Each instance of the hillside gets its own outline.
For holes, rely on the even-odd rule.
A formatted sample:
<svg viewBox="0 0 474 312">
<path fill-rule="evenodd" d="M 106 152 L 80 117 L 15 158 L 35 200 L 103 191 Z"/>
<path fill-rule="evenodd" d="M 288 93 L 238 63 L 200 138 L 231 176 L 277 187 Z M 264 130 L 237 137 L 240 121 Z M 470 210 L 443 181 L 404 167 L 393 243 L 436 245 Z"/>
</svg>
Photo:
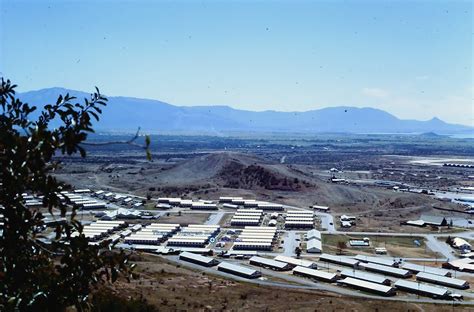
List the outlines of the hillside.
<svg viewBox="0 0 474 312">
<path fill-rule="evenodd" d="M 131 131 L 140 126 L 146 131 L 167 132 L 179 131 L 217 134 L 234 131 L 239 132 L 300 132 L 311 133 L 324 132 L 367 133 L 424 133 L 451 134 L 472 132 L 474 128 L 460 125 L 448 124 L 437 118 L 426 121 L 408 120 L 402 120 L 382 110 L 371 108 L 358 108 L 346 106 L 325 108 L 303 112 L 290 112 L 264 111 L 260 112 L 240 110 L 225 106 L 200 106 L 186 107 L 176 106 L 156 100 L 123 97 L 109 96 L 109 104 L 104 110 L 103 116 L 96 128 L 103 131 Z M 19 97 L 30 104 L 41 105 L 55 101 L 58 95 L 68 93 L 76 96 L 80 99 L 88 97 L 87 93 L 59 88 L 51 88 L 21 93 Z"/>
</svg>

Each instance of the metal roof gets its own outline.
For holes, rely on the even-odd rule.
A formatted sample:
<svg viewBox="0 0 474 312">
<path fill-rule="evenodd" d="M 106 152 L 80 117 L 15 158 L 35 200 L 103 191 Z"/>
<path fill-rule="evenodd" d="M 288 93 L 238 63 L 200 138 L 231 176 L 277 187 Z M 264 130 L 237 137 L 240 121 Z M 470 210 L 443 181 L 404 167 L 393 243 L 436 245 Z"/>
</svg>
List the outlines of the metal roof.
<svg viewBox="0 0 474 312">
<path fill-rule="evenodd" d="M 437 284 L 441 284 L 446 286 L 458 288 L 463 288 L 469 285 L 467 281 L 455 278 L 453 278 L 422 272 L 421 272 L 416 275 L 417 279 Z"/>
<path fill-rule="evenodd" d="M 389 279 L 383 276 L 364 272 L 363 271 L 355 270 L 344 270 L 341 272 L 341 276 L 354 278 L 367 281 L 374 283 L 380 284 L 384 284 L 391 281 Z"/>
<path fill-rule="evenodd" d="M 445 218 L 441 216 L 425 215 L 421 215 L 420 218 L 420 220 L 422 220 L 426 223 L 438 225 L 444 224 L 442 223 L 447 221 L 446 220 Z"/>
<path fill-rule="evenodd" d="M 218 265 L 218 269 L 222 268 L 223 269 L 231 271 L 245 275 L 250 276 L 255 275 L 260 273 L 259 271 L 243 266 L 234 264 L 227 262 L 222 262 Z"/>
<path fill-rule="evenodd" d="M 322 245 L 321 241 L 316 238 L 314 238 L 307 241 L 306 250 L 310 252 L 310 251 L 315 249 L 320 252 L 322 249 Z"/>
<path fill-rule="evenodd" d="M 374 263 L 383 265 L 388 266 L 394 266 L 396 262 L 397 263 L 395 259 L 384 257 L 378 257 L 362 255 L 358 255 L 353 258 L 355 259 L 364 262 Z"/>
<path fill-rule="evenodd" d="M 372 263 L 359 263 L 359 265 L 367 270 L 380 272 L 395 276 L 402 277 L 406 277 L 410 275 L 410 272 L 407 270 L 383 265 Z"/>
<path fill-rule="evenodd" d="M 287 268 L 288 268 L 288 264 L 270 259 L 257 256 L 254 256 L 250 258 L 250 263 L 255 263 L 270 267 L 277 268 L 283 270 Z"/>
<path fill-rule="evenodd" d="M 293 274 L 296 274 L 294 273 L 300 274 L 314 278 L 323 280 L 328 281 L 335 281 L 337 276 L 335 273 L 331 273 L 323 271 L 312 269 L 300 266 L 298 266 L 293 269 Z"/>
<path fill-rule="evenodd" d="M 180 259 L 182 258 L 185 260 L 190 260 L 195 261 L 201 263 L 209 264 L 217 261 L 217 260 L 212 258 L 203 256 L 198 254 L 185 251 L 184 251 L 179 255 Z"/>
<path fill-rule="evenodd" d="M 450 271 L 445 269 L 428 266 L 420 265 L 412 263 L 406 262 L 404 262 L 401 267 L 404 269 L 409 270 L 415 272 L 424 272 L 437 275 L 443 276 L 447 276 L 452 275 Z"/>
<path fill-rule="evenodd" d="M 393 292 L 393 288 L 389 286 L 383 285 L 381 285 L 377 283 L 371 282 L 364 280 L 348 277 L 344 279 L 339 281 L 340 282 L 348 285 L 353 286 L 366 290 L 384 294 L 388 294 L 392 292 Z"/>
<path fill-rule="evenodd" d="M 416 291 L 421 291 L 425 293 L 427 293 L 438 296 L 445 296 L 449 293 L 447 288 L 428 285 L 423 283 L 416 282 L 404 280 L 398 280 L 394 285 L 395 287 L 405 289 Z"/>
<path fill-rule="evenodd" d="M 306 236 L 308 240 L 312 238 L 316 238 L 320 240 L 321 240 L 321 232 L 315 229 L 313 229 L 309 231 L 306 234 Z"/>
<path fill-rule="evenodd" d="M 305 210 L 289 210 L 288 209 L 287 214 L 308 214 L 313 215 L 314 213 L 313 211 Z"/>
<path fill-rule="evenodd" d="M 257 255 L 257 251 L 249 250 L 250 251 L 245 250 L 241 250 L 237 251 L 233 250 L 228 250 L 226 254 L 231 255 L 249 255 L 253 256 Z"/>
<path fill-rule="evenodd" d="M 316 263 L 314 263 L 314 262 L 302 259 L 298 259 L 290 257 L 280 255 L 276 257 L 275 256 L 274 260 L 282 262 L 287 263 L 294 265 L 299 266 L 310 268 L 317 268 Z"/>
<path fill-rule="evenodd" d="M 321 254 L 319 260 L 322 261 L 335 262 L 341 264 L 352 266 L 359 264 L 359 261 L 355 260 L 355 259 L 342 256 L 338 256 L 329 254 Z"/>
</svg>

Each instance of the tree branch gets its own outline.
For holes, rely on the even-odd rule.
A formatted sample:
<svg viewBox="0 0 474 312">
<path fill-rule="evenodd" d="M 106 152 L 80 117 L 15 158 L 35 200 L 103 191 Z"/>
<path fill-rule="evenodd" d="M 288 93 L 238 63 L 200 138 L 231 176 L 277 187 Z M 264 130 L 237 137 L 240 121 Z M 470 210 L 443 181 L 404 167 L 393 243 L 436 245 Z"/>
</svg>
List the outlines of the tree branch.
<svg viewBox="0 0 474 312">
<path fill-rule="evenodd" d="M 137 131 L 133 137 L 131 139 L 127 140 L 112 141 L 96 142 L 82 142 L 81 145 L 96 146 L 103 146 L 121 144 L 125 144 L 137 147 L 144 149 L 148 148 L 135 142 L 138 139 L 141 128 L 139 126 L 137 130 Z"/>
</svg>

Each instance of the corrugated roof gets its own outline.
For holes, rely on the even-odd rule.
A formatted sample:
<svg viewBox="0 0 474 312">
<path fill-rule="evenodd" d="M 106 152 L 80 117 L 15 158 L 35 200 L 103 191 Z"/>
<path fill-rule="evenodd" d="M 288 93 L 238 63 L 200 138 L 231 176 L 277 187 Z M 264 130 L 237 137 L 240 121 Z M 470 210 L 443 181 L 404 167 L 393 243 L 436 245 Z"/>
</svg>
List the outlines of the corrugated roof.
<svg viewBox="0 0 474 312">
<path fill-rule="evenodd" d="M 227 262 L 221 262 L 218 266 L 218 268 L 222 268 L 236 272 L 246 275 L 251 276 L 259 273 L 258 271 L 251 268 L 246 267 L 239 265 L 234 264 Z"/>
<path fill-rule="evenodd" d="M 208 264 L 216 261 L 218 261 L 212 258 L 208 257 L 207 257 L 197 254 L 185 251 L 180 254 L 180 258 L 190 259 L 196 261 L 203 263 L 207 263 Z"/>
<path fill-rule="evenodd" d="M 416 264 L 407 262 L 404 262 L 401 267 L 404 269 L 409 270 L 415 272 L 424 272 L 437 275 L 443 276 L 447 276 L 451 274 L 451 272 L 445 269 L 426 266 Z"/>
<path fill-rule="evenodd" d="M 322 250 L 322 245 L 321 241 L 315 238 L 314 238 L 307 241 L 306 249 L 309 250 L 316 249 L 320 251 Z"/>
<path fill-rule="evenodd" d="M 393 288 L 389 286 L 383 285 L 376 283 L 363 280 L 349 277 L 346 277 L 346 278 L 338 282 L 340 282 L 349 285 L 355 286 L 361 288 L 371 291 L 377 292 L 385 294 L 388 294 L 393 291 Z"/>
<path fill-rule="evenodd" d="M 394 259 L 383 257 L 378 257 L 362 255 L 358 255 L 353 258 L 355 259 L 364 262 L 374 263 L 383 265 L 388 266 L 394 266 L 395 263 L 397 263 Z"/>
<path fill-rule="evenodd" d="M 385 277 L 380 275 L 372 274 L 357 270 L 343 270 L 341 273 L 342 276 L 355 278 L 358 279 L 367 281 L 379 284 L 383 284 L 390 280 Z"/>
<path fill-rule="evenodd" d="M 409 271 L 404 269 L 396 268 L 388 266 L 372 263 L 359 263 L 360 266 L 366 268 L 364 269 L 372 270 L 380 272 L 383 272 L 387 274 L 392 275 L 404 277 L 409 275 Z"/>
<path fill-rule="evenodd" d="M 310 268 L 316 267 L 316 265 L 314 262 L 302 259 L 298 259 L 290 257 L 280 255 L 280 256 L 275 257 L 274 260 L 282 262 L 287 263 L 294 265 L 299 266 Z"/>
<path fill-rule="evenodd" d="M 399 280 L 393 285 L 396 287 L 410 289 L 414 291 L 424 291 L 422 292 L 433 294 L 431 295 L 443 296 L 447 295 L 448 291 L 448 289 L 447 288 L 434 286 L 422 283 L 404 280 Z"/>
<path fill-rule="evenodd" d="M 267 266 L 273 267 L 275 268 L 284 269 L 288 267 L 288 264 L 270 259 L 257 256 L 253 256 L 250 260 L 251 264 L 253 262 Z"/>
<path fill-rule="evenodd" d="M 462 287 L 466 285 L 467 281 L 455 278 L 453 278 L 432 274 L 430 274 L 425 272 L 421 272 L 416 275 L 416 279 L 421 279 L 429 282 L 433 282 L 436 283 L 436 282 L 445 284 L 447 286 L 453 286 Z"/>
<path fill-rule="evenodd" d="M 360 262 L 354 259 L 342 256 L 339 256 L 327 254 L 321 254 L 320 257 L 320 261 L 330 261 L 339 263 L 352 266 L 356 265 Z"/>
<path fill-rule="evenodd" d="M 323 271 L 312 269 L 300 266 L 298 266 L 293 269 L 293 273 L 297 273 L 306 275 L 314 278 L 321 279 L 329 281 L 331 281 L 335 280 L 337 276 L 335 273 L 331 273 Z"/>
<path fill-rule="evenodd" d="M 313 230 L 308 231 L 306 235 L 306 236 L 308 240 L 312 238 L 316 238 L 320 240 L 321 240 L 321 232 L 315 229 L 311 229 Z"/>
</svg>

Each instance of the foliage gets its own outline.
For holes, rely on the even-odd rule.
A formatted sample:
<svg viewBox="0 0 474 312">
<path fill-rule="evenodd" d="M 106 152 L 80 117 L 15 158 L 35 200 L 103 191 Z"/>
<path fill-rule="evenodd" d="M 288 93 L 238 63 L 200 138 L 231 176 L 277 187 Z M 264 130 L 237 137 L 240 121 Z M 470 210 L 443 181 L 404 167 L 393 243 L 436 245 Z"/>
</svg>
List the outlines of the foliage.
<svg viewBox="0 0 474 312">
<path fill-rule="evenodd" d="M 143 297 L 127 299 L 122 296 L 118 295 L 106 290 L 102 290 L 101 292 L 94 293 L 91 300 L 93 305 L 92 312 L 107 312 L 111 311 L 116 312 L 148 312 L 157 311 L 159 310 L 152 305 Z"/>
<path fill-rule="evenodd" d="M 347 243 L 344 241 L 338 241 L 337 243 L 338 253 L 340 254 L 344 253 L 343 252 L 347 247 Z"/>
<path fill-rule="evenodd" d="M 301 248 L 297 246 L 295 249 L 295 253 L 298 259 L 299 258 L 300 258 L 302 252 Z"/>
<path fill-rule="evenodd" d="M 82 103 L 76 102 L 76 99 L 68 94 L 59 97 L 55 103 L 45 105 L 38 114 L 38 109 L 15 98 L 15 90 L 16 86 L 2 78 L 0 89 L 0 105 L 2 112 L 0 119 L 0 157 L 1 175 L 0 203 L 3 207 L 4 223 L 3 233 L 0 237 L 0 311 L 29 311 L 33 310 L 48 311 L 60 311 L 70 306 L 74 306 L 80 311 L 90 308 L 88 299 L 91 290 L 102 283 L 115 281 L 120 272 L 128 273 L 130 268 L 126 256 L 122 253 L 106 251 L 112 247 L 106 243 L 96 246 L 89 245 L 87 240 L 83 235 L 72 237 L 71 233 L 75 230 L 82 231 L 82 225 L 75 219 L 76 213 L 74 209 L 67 214 L 67 206 L 61 202 L 58 193 L 67 187 L 55 179 L 52 174 L 59 164 L 54 158 L 55 154 L 70 155 L 79 153 L 83 157 L 87 156 L 82 144 L 93 131 L 92 122 L 97 121 L 107 101 L 98 90 Z M 41 233 L 45 226 L 42 210 L 56 220 L 54 238 L 50 244 Z M 27 192 L 42 195 L 43 208 L 34 210 L 25 207 L 23 193 Z"/>
</svg>

